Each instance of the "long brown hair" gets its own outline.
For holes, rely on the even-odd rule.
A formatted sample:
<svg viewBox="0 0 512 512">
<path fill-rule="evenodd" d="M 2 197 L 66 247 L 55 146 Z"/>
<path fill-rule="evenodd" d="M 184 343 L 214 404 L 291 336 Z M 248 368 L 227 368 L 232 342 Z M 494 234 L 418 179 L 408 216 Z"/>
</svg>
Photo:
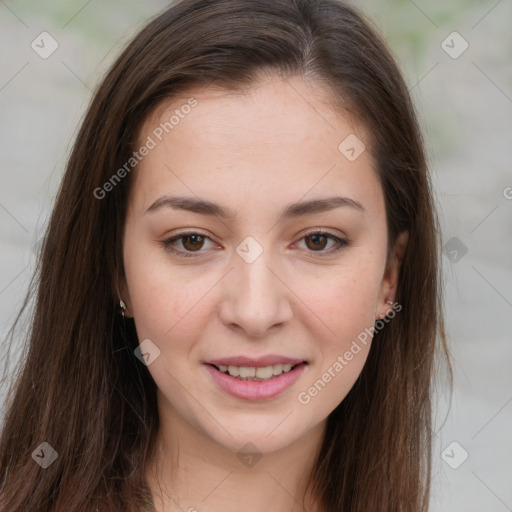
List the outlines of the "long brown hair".
<svg viewBox="0 0 512 512">
<path fill-rule="evenodd" d="M 440 233 L 421 134 L 408 91 L 394 60 L 367 19 L 341 0 L 182 0 L 158 15 L 134 38 L 113 65 L 95 93 L 73 147 L 42 246 L 37 271 L 24 306 L 10 334 L 12 340 L 31 296 L 35 296 L 26 356 L 10 387 L 0 444 L 0 511 L 5 512 L 74 512 L 112 510 L 130 512 L 140 510 L 149 491 L 143 476 L 153 451 L 159 425 L 155 382 L 133 354 L 138 342 L 133 322 L 118 315 L 118 278 L 123 272 L 121 239 L 130 180 L 129 174 L 99 200 L 96 193 L 132 156 L 141 124 L 160 102 L 180 94 L 192 85 L 216 85 L 233 90 L 251 87 L 260 72 L 274 72 L 285 78 L 297 74 L 322 84 L 330 92 L 334 105 L 355 118 L 369 133 L 369 146 L 385 195 L 389 248 L 401 231 L 409 230 L 409 241 L 400 271 L 396 300 L 403 310 L 377 333 L 361 375 L 349 393 L 327 419 L 326 435 L 309 482 L 326 512 L 425 512 L 428 508 L 431 471 L 433 378 L 445 362 L 451 382 L 452 369 L 444 330 L 440 270 Z M 30 455 L 45 441 L 59 454 L 45 470 Z"/>
</svg>

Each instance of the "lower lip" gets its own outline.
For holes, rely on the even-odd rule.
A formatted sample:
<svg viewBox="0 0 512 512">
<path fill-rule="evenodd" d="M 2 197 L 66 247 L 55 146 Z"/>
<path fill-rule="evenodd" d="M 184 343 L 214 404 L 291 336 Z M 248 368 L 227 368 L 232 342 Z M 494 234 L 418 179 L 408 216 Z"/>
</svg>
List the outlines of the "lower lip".
<svg viewBox="0 0 512 512">
<path fill-rule="evenodd" d="M 237 379 L 218 370 L 210 364 L 206 364 L 206 367 L 212 377 L 221 389 L 227 393 L 237 398 L 248 400 L 263 400 L 275 397 L 293 385 L 299 378 L 305 369 L 307 363 L 301 363 L 292 370 L 272 379 L 265 381 L 244 381 Z"/>
</svg>

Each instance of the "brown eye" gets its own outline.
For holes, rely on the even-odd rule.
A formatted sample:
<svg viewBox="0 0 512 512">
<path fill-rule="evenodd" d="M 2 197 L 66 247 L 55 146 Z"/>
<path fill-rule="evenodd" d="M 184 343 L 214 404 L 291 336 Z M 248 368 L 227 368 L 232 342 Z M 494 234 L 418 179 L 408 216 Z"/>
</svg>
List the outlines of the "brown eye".
<svg viewBox="0 0 512 512">
<path fill-rule="evenodd" d="M 191 251 L 196 251 L 199 249 L 201 249 L 204 243 L 204 238 L 206 238 L 201 235 L 195 234 L 186 235 L 181 237 L 183 241 L 182 244 L 185 249 Z"/>
<path fill-rule="evenodd" d="M 311 244 L 310 244 L 306 242 L 307 247 L 312 250 L 324 250 L 327 243 L 329 237 L 327 237 L 321 234 L 313 234 L 311 235 L 307 235 L 304 240 L 311 240 Z"/>
<path fill-rule="evenodd" d="M 348 240 L 341 239 L 327 232 L 320 231 L 316 231 L 305 234 L 301 240 L 304 240 L 306 248 L 309 252 L 316 253 L 320 256 L 328 256 L 336 252 L 351 244 Z M 333 242 L 332 247 L 327 247 L 330 241 Z"/>
<path fill-rule="evenodd" d="M 161 243 L 164 249 L 169 252 L 176 254 L 180 256 L 189 257 L 201 256 L 205 252 L 204 248 L 205 242 L 210 240 L 210 238 L 195 232 L 191 232 L 187 233 L 182 233 L 162 242 Z"/>
</svg>

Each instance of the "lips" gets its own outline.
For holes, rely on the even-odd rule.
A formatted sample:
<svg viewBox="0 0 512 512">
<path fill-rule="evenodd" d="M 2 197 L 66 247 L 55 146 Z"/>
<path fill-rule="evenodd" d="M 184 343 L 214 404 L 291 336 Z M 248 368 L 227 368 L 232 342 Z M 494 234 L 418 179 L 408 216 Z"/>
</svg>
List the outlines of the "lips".
<svg viewBox="0 0 512 512">
<path fill-rule="evenodd" d="M 276 397 L 294 384 L 306 369 L 308 363 L 302 359 L 275 355 L 270 355 L 256 358 L 241 356 L 211 360 L 205 363 L 206 368 L 216 384 L 225 392 L 237 398 L 248 400 L 262 400 Z"/>
</svg>

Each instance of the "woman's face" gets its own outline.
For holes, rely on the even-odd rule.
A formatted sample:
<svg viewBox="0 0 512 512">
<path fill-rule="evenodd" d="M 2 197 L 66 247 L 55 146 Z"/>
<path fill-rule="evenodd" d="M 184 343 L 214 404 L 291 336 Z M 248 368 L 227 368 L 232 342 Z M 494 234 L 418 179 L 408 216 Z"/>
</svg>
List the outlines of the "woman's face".
<svg viewBox="0 0 512 512">
<path fill-rule="evenodd" d="M 387 229 L 383 194 L 369 151 L 363 149 L 366 136 L 333 110 L 316 89 L 298 77 L 287 80 L 262 80 L 244 96 L 217 89 L 194 89 L 186 96 L 161 105 L 145 122 L 140 134 L 140 161 L 133 173 L 124 236 L 124 261 L 126 281 L 122 285 L 122 296 L 134 321 L 148 368 L 157 385 L 161 425 L 183 426 L 236 452 L 250 441 L 263 454 L 289 445 L 324 424 L 326 417 L 346 396 L 363 368 L 372 342 L 369 333 L 380 313 L 392 310 L 385 300 L 394 300 L 397 266 L 386 267 Z"/>
</svg>

